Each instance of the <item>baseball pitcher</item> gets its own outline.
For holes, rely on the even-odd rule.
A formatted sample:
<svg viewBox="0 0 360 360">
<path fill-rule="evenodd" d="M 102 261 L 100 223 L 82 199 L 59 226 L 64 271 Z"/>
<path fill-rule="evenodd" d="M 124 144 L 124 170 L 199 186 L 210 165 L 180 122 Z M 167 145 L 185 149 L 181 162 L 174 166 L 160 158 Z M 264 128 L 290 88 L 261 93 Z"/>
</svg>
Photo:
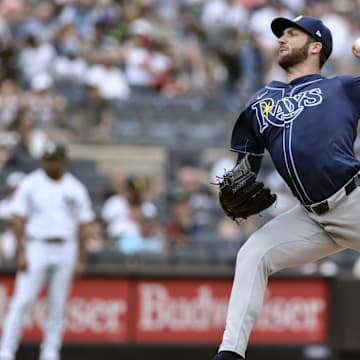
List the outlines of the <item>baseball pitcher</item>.
<svg viewBox="0 0 360 360">
<path fill-rule="evenodd" d="M 360 199 L 359 176 L 360 162 L 356 159 L 353 148 L 360 114 L 360 76 L 344 75 L 327 78 L 320 75 L 320 70 L 331 54 L 333 45 L 331 32 L 323 22 L 311 16 L 300 16 L 294 19 L 277 18 L 272 21 L 271 28 L 278 40 L 278 63 L 286 73 L 286 82 L 272 81 L 249 99 L 232 129 L 231 150 L 238 153 L 238 165 L 220 180 L 219 197 L 224 211 L 233 219 L 245 218 L 266 209 L 274 203 L 276 196 L 256 179 L 265 148 L 268 151 L 276 168 L 301 204 L 276 217 L 254 233 L 238 252 L 232 290 L 230 298 L 225 329 L 219 351 L 213 360 L 234 360 L 245 359 L 249 336 L 261 309 L 269 276 L 280 270 L 314 261 L 347 248 L 360 250 Z M 360 52 L 353 46 L 353 54 L 360 59 Z"/>
</svg>

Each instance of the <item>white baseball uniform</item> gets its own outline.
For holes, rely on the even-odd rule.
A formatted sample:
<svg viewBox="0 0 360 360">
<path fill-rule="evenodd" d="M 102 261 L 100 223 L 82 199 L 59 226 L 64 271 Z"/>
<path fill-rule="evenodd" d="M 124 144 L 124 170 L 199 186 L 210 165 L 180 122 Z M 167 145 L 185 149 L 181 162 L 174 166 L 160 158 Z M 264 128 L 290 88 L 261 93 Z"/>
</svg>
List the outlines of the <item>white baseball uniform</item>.
<svg viewBox="0 0 360 360">
<path fill-rule="evenodd" d="M 12 206 L 13 214 L 26 219 L 24 241 L 26 255 L 28 263 L 28 271 L 18 272 L 16 277 L 15 290 L 8 314 L 5 320 L 1 342 L 0 355 L 0 360 L 10 360 L 14 359 L 20 338 L 25 316 L 47 280 L 49 281 L 48 294 L 48 312 L 47 321 L 44 327 L 44 337 L 41 347 L 40 360 L 58 360 L 62 337 L 64 308 L 71 284 L 78 253 L 78 225 L 88 223 L 94 219 L 90 198 L 84 185 L 72 175 L 67 173 L 58 181 L 53 180 L 47 176 L 44 170 L 40 169 L 26 176 L 21 183 L 15 194 Z"/>
</svg>

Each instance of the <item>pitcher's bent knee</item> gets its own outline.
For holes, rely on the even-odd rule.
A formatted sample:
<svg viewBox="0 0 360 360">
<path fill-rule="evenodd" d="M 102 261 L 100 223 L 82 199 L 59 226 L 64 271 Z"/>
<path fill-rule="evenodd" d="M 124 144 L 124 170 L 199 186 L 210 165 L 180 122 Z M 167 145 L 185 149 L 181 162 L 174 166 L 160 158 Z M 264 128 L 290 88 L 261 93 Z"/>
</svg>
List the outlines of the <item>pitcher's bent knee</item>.
<svg viewBox="0 0 360 360">
<path fill-rule="evenodd" d="M 250 268 L 255 268 L 259 266 L 265 266 L 268 270 L 268 263 L 267 255 L 268 251 L 264 237 L 262 233 L 257 233 L 257 232 L 252 235 L 249 238 L 239 250 L 237 254 L 236 263 L 236 267 L 245 265 L 248 272 Z"/>
</svg>

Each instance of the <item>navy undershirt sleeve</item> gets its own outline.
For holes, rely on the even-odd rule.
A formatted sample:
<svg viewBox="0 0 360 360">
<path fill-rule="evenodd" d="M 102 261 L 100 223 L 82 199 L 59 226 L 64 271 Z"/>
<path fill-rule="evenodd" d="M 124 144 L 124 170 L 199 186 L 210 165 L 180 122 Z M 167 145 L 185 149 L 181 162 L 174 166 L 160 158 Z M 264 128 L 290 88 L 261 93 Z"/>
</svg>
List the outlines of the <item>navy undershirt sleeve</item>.
<svg viewBox="0 0 360 360">
<path fill-rule="evenodd" d="M 263 157 L 264 156 L 256 156 L 249 154 L 249 158 L 248 158 L 252 171 L 255 171 L 253 172 L 258 173 L 260 169 L 261 164 Z M 237 159 L 236 164 L 239 164 L 244 157 L 245 157 L 246 153 L 239 152 L 238 155 Z"/>
</svg>

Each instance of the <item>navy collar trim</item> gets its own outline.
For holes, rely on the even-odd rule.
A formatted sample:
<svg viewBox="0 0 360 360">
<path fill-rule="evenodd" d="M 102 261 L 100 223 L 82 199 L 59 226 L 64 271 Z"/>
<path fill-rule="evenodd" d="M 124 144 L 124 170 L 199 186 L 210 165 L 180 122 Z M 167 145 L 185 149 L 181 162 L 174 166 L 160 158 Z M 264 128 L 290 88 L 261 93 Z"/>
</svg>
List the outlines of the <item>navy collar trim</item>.
<svg viewBox="0 0 360 360">
<path fill-rule="evenodd" d="M 282 88 L 299 84 L 307 82 L 310 82 L 318 79 L 322 79 L 324 77 L 319 74 L 309 74 L 311 75 L 307 75 L 299 77 L 293 80 L 289 83 L 287 83 L 279 81 L 273 81 L 269 83 L 266 87 L 277 88 Z"/>
</svg>

